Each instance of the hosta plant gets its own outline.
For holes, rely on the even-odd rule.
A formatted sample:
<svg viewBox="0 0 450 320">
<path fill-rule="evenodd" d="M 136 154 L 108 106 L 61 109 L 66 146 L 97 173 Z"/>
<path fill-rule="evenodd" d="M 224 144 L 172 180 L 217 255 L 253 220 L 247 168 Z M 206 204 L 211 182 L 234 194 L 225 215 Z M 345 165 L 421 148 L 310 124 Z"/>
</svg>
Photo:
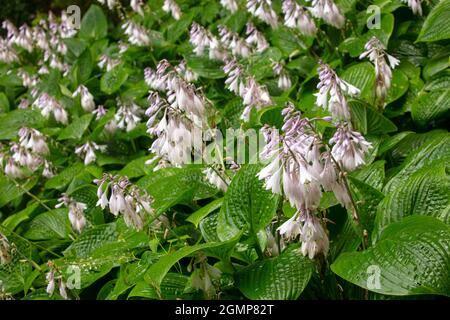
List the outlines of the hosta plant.
<svg viewBox="0 0 450 320">
<path fill-rule="evenodd" d="M 93 2 L 79 22 L 69 11 L 40 15 L 22 26 L 3 20 L 0 52 L 0 299 L 393 299 L 450 296 L 450 191 L 449 184 L 450 136 L 447 130 L 450 106 L 449 25 L 450 1 L 266 0 L 111 0 Z"/>
</svg>

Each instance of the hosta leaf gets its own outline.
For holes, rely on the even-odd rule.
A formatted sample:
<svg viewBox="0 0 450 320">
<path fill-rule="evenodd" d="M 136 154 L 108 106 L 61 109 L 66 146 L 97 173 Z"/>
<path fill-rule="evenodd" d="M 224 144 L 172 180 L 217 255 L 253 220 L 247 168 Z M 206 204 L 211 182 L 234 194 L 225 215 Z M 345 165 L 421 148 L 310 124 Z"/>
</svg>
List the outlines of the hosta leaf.
<svg viewBox="0 0 450 320">
<path fill-rule="evenodd" d="M 421 216 L 411 216 L 400 222 L 392 224 L 385 229 L 379 242 L 374 246 L 362 252 L 341 254 L 331 266 L 333 272 L 348 281 L 359 286 L 378 293 L 393 295 L 404 295 L 433 294 L 450 296 L 450 227 L 433 217 Z"/>
<path fill-rule="evenodd" d="M 81 138 L 88 127 L 94 115 L 89 113 L 84 115 L 79 118 L 76 119 L 66 127 L 62 130 L 57 139 L 60 140 L 64 140 L 71 139 L 78 140 Z"/>
<path fill-rule="evenodd" d="M 105 37 L 107 34 L 107 26 L 108 28 L 106 17 L 102 10 L 99 6 L 95 5 L 91 5 L 89 9 L 83 17 L 81 23 L 79 33 L 80 37 L 84 38 L 88 38 L 99 39 Z"/>
<path fill-rule="evenodd" d="M 68 185 L 76 175 L 77 175 L 83 170 L 84 166 L 82 163 L 78 162 L 74 164 L 68 165 L 66 169 L 65 169 L 55 176 L 51 178 L 45 183 L 45 187 L 49 189 L 61 189 Z"/>
<path fill-rule="evenodd" d="M 138 177 L 140 177 L 147 174 L 151 174 L 152 170 L 152 166 L 145 164 L 145 162 L 150 159 L 149 158 L 148 156 L 144 156 L 131 161 L 124 168 L 123 167 L 119 173 L 119 175 L 126 176 L 130 179 Z"/>
<path fill-rule="evenodd" d="M 154 287 L 159 288 L 164 278 L 169 271 L 179 260 L 192 254 L 198 251 L 206 249 L 210 249 L 223 246 L 224 247 L 229 247 L 231 243 L 232 247 L 236 243 L 238 238 L 227 241 L 218 243 L 219 242 L 213 242 L 200 244 L 192 246 L 186 246 L 174 252 L 167 254 L 163 256 L 154 264 L 148 269 L 145 275 L 145 280 L 154 286 Z"/>
<path fill-rule="evenodd" d="M 448 133 L 443 134 L 436 134 L 418 149 L 410 153 L 409 155 L 402 165 L 396 168 L 396 172 L 386 184 L 383 189 L 384 194 L 388 194 L 392 192 L 401 185 L 413 174 L 420 168 L 436 163 L 448 163 L 450 160 L 450 137 Z"/>
<path fill-rule="evenodd" d="M 414 103 L 411 108 L 411 113 L 413 120 L 417 123 L 422 126 L 426 126 L 431 120 L 439 118 L 443 113 L 447 112 L 450 108 L 450 89 L 447 88 L 442 90 L 436 90 L 426 93 L 419 95 Z"/>
<path fill-rule="evenodd" d="M 313 262 L 307 257 L 303 256 L 298 248 L 292 248 L 287 250 L 277 257 L 257 262 L 239 271 L 235 277 L 236 285 L 239 289 L 247 298 L 255 300 L 294 300 L 298 298 L 306 286 L 313 272 Z"/>
<path fill-rule="evenodd" d="M 79 84 L 83 83 L 88 80 L 92 72 L 94 64 L 91 54 L 90 50 L 86 49 L 77 60 L 75 65 L 77 69 L 77 79 Z"/>
<path fill-rule="evenodd" d="M 380 160 L 351 173 L 351 177 L 352 176 L 363 182 L 380 191 L 382 189 L 385 176 L 384 166 L 386 161 Z"/>
<path fill-rule="evenodd" d="M 351 110 L 351 112 L 353 121 L 352 121 L 356 129 L 363 134 L 368 134 L 366 133 L 374 134 L 394 132 L 398 129 L 393 122 L 388 119 L 368 105 L 360 101 L 352 100 L 348 102 Z"/>
<path fill-rule="evenodd" d="M 360 90 L 360 96 L 364 98 L 370 103 L 373 96 L 375 77 L 375 73 L 374 68 L 372 64 L 368 62 L 361 62 L 363 63 L 358 63 L 348 68 L 342 75 L 342 79 L 343 79 Z"/>
<path fill-rule="evenodd" d="M 391 86 L 388 92 L 388 96 L 386 100 L 386 103 L 390 103 L 398 99 L 404 95 L 407 91 L 409 86 L 409 81 L 407 76 L 402 71 L 398 69 L 394 69 L 393 73 L 392 74 Z"/>
<path fill-rule="evenodd" d="M 421 30 L 417 41 L 434 41 L 446 39 L 450 38 L 450 27 L 448 22 L 450 19 L 450 0 L 443 0 L 434 7 L 428 15 L 423 25 Z"/>
<path fill-rule="evenodd" d="M 103 75 L 100 82 L 100 87 L 101 91 L 109 95 L 117 91 L 127 79 L 128 77 L 128 72 L 122 66 L 118 66 L 113 69 L 103 74 Z"/>
<path fill-rule="evenodd" d="M 218 235 L 221 240 L 227 240 L 235 236 L 244 228 L 249 229 L 254 235 L 271 221 L 278 205 L 278 196 L 274 195 L 263 187 L 264 182 L 258 179 L 256 175 L 262 167 L 258 165 L 247 165 L 240 170 L 233 179 L 226 193 L 219 216 L 217 231 Z"/>
<path fill-rule="evenodd" d="M 192 223 L 197 227 L 202 219 L 204 218 L 212 212 L 216 210 L 221 207 L 222 204 L 224 199 L 220 198 L 215 200 L 204 206 L 189 216 L 186 220 Z"/>
<path fill-rule="evenodd" d="M 203 57 L 193 56 L 186 57 L 187 66 L 200 76 L 209 79 L 217 79 L 224 78 L 225 74 L 223 70 L 223 64 L 216 60 L 211 60 L 207 57 Z"/>
<path fill-rule="evenodd" d="M 30 127 L 38 129 L 44 125 L 45 120 L 42 116 L 39 111 L 32 109 L 17 109 L 12 111 L 5 114 L 0 114 L 0 140 L 4 140 L 11 139 L 18 136 L 18 130 L 22 127 Z"/>
<path fill-rule="evenodd" d="M 153 286 L 144 281 L 141 281 L 137 283 L 128 296 L 128 298 L 135 297 L 141 297 L 151 299 L 174 299 L 178 298 L 183 295 L 184 290 L 188 282 L 189 277 L 181 274 L 173 273 L 168 273 L 161 282 L 160 291 L 159 293 Z"/>
<path fill-rule="evenodd" d="M 353 198 L 356 204 L 357 210 L 359 217 L 359 224 L 356 229 L 361 235 L 363 230 L 366 230 L 369 234 L 373 228 L 373 226 L 377 211 L 377 207 L 379 203 L 384 197 L 383 193 L 374 188 L 369 185 L 354 178 L 350 177 L 350 188 L 352 192 Z M 351 217 L 353 213 L 349 212 L 349 217 Z"/>
<path fill-rule="evenodd" d="M 161 169 L 140 179 L 137 183 L 138 186 L 146 190 L 155 199 L 153 207 L 158 211 L 162 212 L 176 204 L 190 201 L 194 199 L 198 199 L 207 198 L 217 193 L 218 190 L 207 183 L 204 179 L 201 167 L 191 166 L 193 167 L 177 168 L 171 168 Z"/>
<path fill-rule="evenodd" d="M 380 235 L 385 227 L 391 223 L 396 222 L 410 215 L 429 215 L 440 219 L 447 223 L 450 223 L 450 215 L 444 215 L 442 214 L 450 204 L 450 185 L 442 163 L 436 165 L 422 168 L 410 176 L 407 180 L 391 193 L 379 204 L 375 225 L 374 236 L 376 237 Z"/>
<path fill-rule="evenodd" d="M 220 240 L 217 234 L 218 213 L 214 213 L 206 217 L 200 221 L 199 226 L 202 235 L 206 242 L 220 242 Z"/>
<path fill-rule="evenodd" d="M 0 171 L 0 208 L 6 205 L 11 201 L 19 197 L 28 191 L 35 186 L 38 180 L 37 177 L 32 177 L 26 180 L 21 181 L 17 181 L 17 184 L 8 178 Z"/>
<path fill-rule="evenodd" d="M 69 222 L 68 217 L 68 208 L 61 208 L 59 209 L 55 209 L 41 214 L 32 220 L 24 236 L 29 239 L 34 240 L 39 240 L 59 238 L 63 239 L 68 237 L 71 231 Z"/>
</svg>

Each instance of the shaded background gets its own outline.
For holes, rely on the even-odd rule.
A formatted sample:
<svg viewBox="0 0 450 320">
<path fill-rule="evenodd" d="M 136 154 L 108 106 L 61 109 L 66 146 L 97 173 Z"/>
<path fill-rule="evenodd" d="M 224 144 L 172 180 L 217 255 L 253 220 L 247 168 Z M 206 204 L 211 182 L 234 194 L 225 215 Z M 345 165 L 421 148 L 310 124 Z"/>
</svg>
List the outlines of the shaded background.
<svg viewBox="0 0 450 320">
<path fill-rule="evenodd" d="M 31 21 L 40 15 L 48 14 L 49 9 L 55 13 L 58 13 L 71 5 L 78 5 L 84 13 L 87 9 L 96 0 L 0 0 L 0 21 L 7 19 L 14 23 L 17 26 L 26 23 L 31 24 Z"/>
</svg>

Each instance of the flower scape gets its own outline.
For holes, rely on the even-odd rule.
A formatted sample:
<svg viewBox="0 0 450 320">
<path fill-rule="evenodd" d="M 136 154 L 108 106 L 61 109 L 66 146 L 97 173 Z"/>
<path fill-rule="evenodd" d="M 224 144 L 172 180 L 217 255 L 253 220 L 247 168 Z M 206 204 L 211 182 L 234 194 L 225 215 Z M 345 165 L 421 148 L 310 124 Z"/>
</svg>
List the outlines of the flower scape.
<svg viewBox="0 0 450 320">
<path fill-rule="evenodd" d="M 450 34 L 447 26 L 450 1 L 226 0 L 89 0 L 79 16 L 62 6 L 39 12 L 20 25 L 9 18 L 1 22 L 0 43 L 0 299 L 37 300 L 196 299 L 277 300 L 300 299 L 351 299 L 434 298 L 450 295 L 450 136 L 448 132 L 450 109 Z"/>
</svg>

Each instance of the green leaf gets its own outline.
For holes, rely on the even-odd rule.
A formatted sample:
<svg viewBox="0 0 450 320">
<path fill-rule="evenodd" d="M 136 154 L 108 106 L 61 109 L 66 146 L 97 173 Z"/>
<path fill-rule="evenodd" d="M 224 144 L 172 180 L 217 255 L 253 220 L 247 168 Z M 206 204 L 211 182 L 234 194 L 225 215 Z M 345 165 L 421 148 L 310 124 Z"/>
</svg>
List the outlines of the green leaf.
<svg viewBox="0 0 450 320">
<path fill-rule="evenodd" d="M 375 73 L 374 68 L 371 63 L 367 62 L 361 62 L 363 63 L 358 63 L 348 68 L 342 75 L 342 79 L 346 81 L 361 90 L 360 96 L 370 102 L 373 96 L 374 87 L 375 81 Z"/>
<path fill-rule="evenodd" d="M 385 170 L 384 172 L 385 160 L 379 160 L 367 166 L 361 168 L 351 173 L 351 177 L 352 176 L 378 190 L 381 191 L 382 189 L 385 177 Z"/>
<path fill-rule="evenodd" d="M 392 192 L 401 185 L 413 174 L 419 169 L 426 166 L 431 165 L 434 163 L 445 163 L 450 161 L 450 134 L 436 131 L 431 137 L 427 139 L 428 141 L 412 152 L 408 156 L 401 166 L 397 167 L 395 174 L 392 175 L 390 179 L 383 188 L 383 193 L 388 194 Z M 411 135 L 413 139 L 417 139 L 415 136 Z"/>
<path fill-rule="evenodd" d="M 404 95 L 407 91 L 409 87 L 409 80 L 405 73 L 398 69 L 394 69 L 392 75 L 391 86 L 388 92 L 388 97 L 387 95 L 386 103 L 390 103 L 398 99 Z"/>
<path fill-rule="evenodd" d="M 45 187 L 49 189 L 57 189 L 61 190 L 62 189 L 70 183 L 76 175 L 77 175 L 84 169 L 84 165 L 79 162 L 75 163 L 67 166 L 65 169 L 55 176 L 51 178 L 45 183 Z"/>
<path fill-rule="evenodd" d="M 39 207 L 39 203 L 34 203 L 30 205 L 29 205 L 24 209 L 18 212 L 13 214 L 5 219 L 2 223 L 3 226 L 9 231 L 14 231 L 20 223 L 29 219 L 31 214 Z"/>
<path fill-rule="evenodd" d="M 89 113 L 84 115 L 79 118 L 74 119 L 72 123 L 71 123 L 61 131 L 57 139 L 58 140 L 66 140 L 70 139 L 77 140 L 81 139 L 81 138 L 88 127 L 93 117 L 93 114 Z"/>
<path fill-rule="evenodd" d="M 450 19 L 450 0 L 443 0 L 434 7 L 428 15 L 423 25 L 418 38 L 417 41 L 427 42 L 432 41 L 436 41 L 450 38 L 450 26 L 448 22 Z"/>
<path fill-rule="evenodd" d="M 80 84 L 86 82 L 89 78 L 92 72 L 94 65 L 90 50 L 86 49 L 77 60 L 75 64 L 77 72 L 77 78 L 78 84 Z"/>
<path fill-rule="evenodd" d="M 362 252 L 341 254 L 331 266 L 332 271 L 349 282 L 375 292 L 391 295 L 406 295 L 433 294 L 450 296 L 450 227 L 433 217 L 421 216 L 411 216 L 398 223 L 391 224 L 383 233 L 379 242 L 374 246 Z"/>
<path fill-rule="evenodd" d="M 237 235 L 242 229 L 247 228 L 255 235 L 269 224 L 276 211 L 278 204 L 278 196 L 274 195 L 263 187 L 264 182 L 255 176 L 261 170 L 261 166 L 257 165 L 248 165 L 241 168 L 232 181 L 225 195 L 224 201 L 219 215 L 217 231 L 219 237 L 222 241 L 227 240 Z"/>
<path fill-rule="evenodd" d="M 190 167 L 178 168 L 169 168 L 161 169 L 140 179 L 137 183 L 138 186 L 146 190 L 154 199 L 153 207 L 160 213 L 177 204 L 188 202 L 194 199 L 201 199 L 210 197 L 217 193 L 217 189 L 213 187 L 204 180 L 204 175 L 201 167 L 195 166 Z"/>
<path fill-rule="evenodd" d="M 89 38 L 98 39 L 106 37 L 107 33 L 107 28 L 108 26 L 106 17 L 102 10 L 99 6 L 95 5 L 91 5 L 89 9 L 83 17 L 81 21 L 81 24 L 79 32 L 79 37 L 87 39 Z"/>
<path fill-rule="evenodd" d="M 235 277 L 236 285 L 243 294 L 248 298 L 254 300 L 294 300 L 298 298 L 308 283 L 314 270 L 314 266 L 311 260 L 301 254 L 300 250 L 297 247 L 288 249 L 279 256 L 269 259 L 257 262 L 239 271 Z"/>
<path fill-rule="evenodd" d="M 388 119 L 368 105 L 360 101 L 352 100 L 348 102 L 352 116 L 352 122 L 356 130 L 357 130 L 363 134 L 374 134 L 387 133 L 397 131 L 397 128 L 393 122 Z"/>
<path fill-rule="evenodd" d="M 200 250 L 209 249 L 222 246 L 228 246 L 232 243 L 235 244 L 238 238 L 219 243 L 215 242 L 205 243 L 192 246 L 186 246 L 181 248 L 176 251 L 163 256 L 154 264 L 148 269 L 145 275 L 145 280 L 151 284 L 156 288 L 159 289 L 162 281 L 171 268 L 181 259 L 190 255 Z"/>
<path fill-rule="evenodd" d="M 0 92 L 0 113 L 7 113 L 10 109 L 9 101 L 6 95 L 2 92 Z"/>
<path fill-rule="evenodd" d="M 22 127 L 31 127 L 37 129 L 41 128 L 44 124 L 45 120 L 42 116 L 39 111 L 32 109 L 17 109 L 5 114 L 0 114 L 0 140 L 7 140 L 12 139 L 18 136 L 18 130 Z"/>
<path fill-rule="evenodd" d="M 442 90 L 437 90 L 422 94 L 417 97 L 414 103 L 411 108 L 411 114 L 414 121 L 418 124 L 422 126 L 426 126 L 432 120 L 439 118 L 443 114 L 450 109 L 450 89 L 449 88 Z"/>
<path fill-rule="evenodd" d="M 223 202 L 224 198 L 219 198 L 202 207 L 198 210 L 189 216 L 186 220 L 192 223 L 197 227 L 202 219 L 204 218 L 212 212 L 220 208 Z"/>
<path fill-rule="evenodd" d="M 124 83 L 127 79 L 128 77 L 128 73 L 125 69 L 125 68 L 121 66 L 118 66 L 113 69 L 103 74 L 103 75 L 100 82 L 100 87 L 101 91 L 106 93 L 106 94 L 110 95 L 118 90 Z"/>
<path fill-rule="evenodd" d="M 152 166 L 145 164 L 146 161 L 149 160 L 149 156 L 144 156 L 131 161 L 121 170 L 119 171 L 119 175 L 126 176 L 130 179 L 143 176 L 144 175 L 151 174 L 152 170 Z"/>
<path fill-rule="evenodd" d="M 41 214 L 32 220 L 24 236 L 29 239 L 33 240 L 37 240 L 56 239 L 56 238 L 63 239 L 68 238 L 71 231 L 68 218 L 68 208 L 61 208 L 59 209 L 55 209 Z"/>
<path fill-rule="evenodd" d="M 422 168 L 409 177 L 405 182 L 392 192 L 379 204 L 375 224 L 374 237 L 378 236 L 382 233 L 383 229 L 391 223 L 396 222 L 410 215 L 427 215 L 439 218 L 445 222 L 450 224 L 450 215 L 446 212 L 446 208 L 450 205 L 450 184 L 443 165 L 438 163 L 437 165 Z"/>
<path fill-rule="evenodd" d="M 220 79 L 225 77 L 225 74 L 223 70 L 223 63 L 217 60 L 212 60 L 207 57 L 201 56 L 202 57 L 192 55 L 187 57 L 186 56 L 187 66 L 191 69 L 201 77 L 208 79 Z"/>
<path fill-rule="evenodd" d="M 178 298 L 182 296 L 188 282 L 189 277 L 181 274 L 173 273 L 168 273 L 161 282 L 160 293 L 152 286 L 146 282 L 142 281 L 138 282 L 128 296 L 128 298 L 135 297 L 141 297 L 149 299 L 165 299 L 170 300 Z"/>
<path fill-rule="evenodd" d="M 36 185 L 38 178 L 36 177 L 32 177 L 27 180 L 23 181 L 18 181 L 18 185 L 9 179 L 0 171 L 0 208 L 6 205 L 15 199 L 19 197 L 28 191 Z"/>
</svg>

